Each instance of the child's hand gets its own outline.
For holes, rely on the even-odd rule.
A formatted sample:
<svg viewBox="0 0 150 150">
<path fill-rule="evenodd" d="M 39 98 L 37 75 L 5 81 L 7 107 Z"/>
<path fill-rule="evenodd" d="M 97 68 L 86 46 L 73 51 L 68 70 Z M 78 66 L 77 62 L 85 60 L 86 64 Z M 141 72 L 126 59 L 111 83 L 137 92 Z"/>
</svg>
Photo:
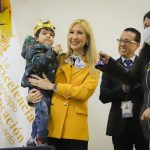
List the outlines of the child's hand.
<svg viewBox="0 0 150 150">
<path fill-rule="evenodd" d="M 62 46 L 60 44 L 56 44 L 53 49 L 57 54 L 58 52 L 58 55 L 62 54 L 63 52 L 64 54 Z"/>
</svg>

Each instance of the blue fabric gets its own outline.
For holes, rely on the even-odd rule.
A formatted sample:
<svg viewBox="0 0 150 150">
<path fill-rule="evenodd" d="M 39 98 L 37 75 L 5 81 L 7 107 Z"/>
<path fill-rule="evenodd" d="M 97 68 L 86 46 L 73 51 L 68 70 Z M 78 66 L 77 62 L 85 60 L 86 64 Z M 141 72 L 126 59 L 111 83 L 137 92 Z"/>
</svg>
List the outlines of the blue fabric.
<svg viewBox="0 0 150 150">
<path fill-rule="evenodd" d="M 47 91 L 44 91 L 43 97 L 42 97 L 41 101 L 35 104 L 35 119 L 32 125 L 32 131 L 31 135 L 34 139 L 37 136 L 42 139 L 45 140 L 47 138 L 48 134 L 48 120 L 50 119 L 49 116 L 50 98 L 51 100 L 50 96 Z"/>
</svg>

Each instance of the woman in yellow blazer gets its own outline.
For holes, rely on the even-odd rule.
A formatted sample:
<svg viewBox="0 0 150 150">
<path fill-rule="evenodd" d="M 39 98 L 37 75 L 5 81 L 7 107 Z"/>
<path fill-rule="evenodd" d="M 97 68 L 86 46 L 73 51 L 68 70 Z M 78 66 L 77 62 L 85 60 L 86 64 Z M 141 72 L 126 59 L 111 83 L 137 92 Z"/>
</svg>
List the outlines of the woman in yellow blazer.
<svg viewBox="0 0 150 150">
<path fill-rule="evenodd" d="M 42 78 L 32 74 L 32 78 L 29 79 L 29 82 L 33 85 L 38 87 L 42 89 L 53 90 L 54 92 L 52 99 L 51 108 L 50 107 L 51 113 L 48 129 L 49 131 L 48 143 L 55 146 L 57 150 L 88 150 L 88 142 L 89 138 L 88 129 L 88 110 L 87 106 L 88 100 L 95 90 L 98 83 L 99 77 L 99 72 L 95 69 L 95 65 L 97 60 L 97 54 L 92 30 L 88 21 L 81 19 L 77 19 L 71 24 L 68 33 L 67 44 L 68 42 L 68 52 L 66 55 L 62 55 L 60 59 L 59 66 L 57 70 L 55 84 L 50 82 L 44 74 Z M 38 99 L 39 94 L 40 96 L 39 90 L 34 93 L 30 90 L 28 97 L 27 96 L 28 101 L 35 103 Z"/>
</svg>

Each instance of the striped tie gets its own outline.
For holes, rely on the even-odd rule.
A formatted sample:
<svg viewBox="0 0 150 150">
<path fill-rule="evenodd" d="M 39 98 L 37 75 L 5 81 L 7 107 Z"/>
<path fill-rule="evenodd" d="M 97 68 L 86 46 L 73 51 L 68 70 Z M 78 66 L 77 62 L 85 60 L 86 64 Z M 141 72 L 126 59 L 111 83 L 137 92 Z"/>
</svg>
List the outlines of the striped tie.
<svg viewBox="0 0 150 150">
<path fill-rule="evenodd" d="M 132 65 L 133 63 L 133 61 L 129 59 L 126 59 L 126 61 L 125 59 L 123 63 L 125 67 L 129 69 Z"/>
</svg>

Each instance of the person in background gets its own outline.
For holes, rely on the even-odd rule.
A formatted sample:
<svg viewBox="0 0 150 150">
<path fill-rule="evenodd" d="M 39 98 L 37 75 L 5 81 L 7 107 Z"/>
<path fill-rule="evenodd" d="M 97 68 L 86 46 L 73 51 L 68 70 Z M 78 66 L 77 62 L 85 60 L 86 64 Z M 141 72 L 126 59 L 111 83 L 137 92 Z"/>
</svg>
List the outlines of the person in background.
<svg viewBox="0 0 150 150">
<path fill-rule="evenodd" d="M 97 51 L 96 50 L 94 38 L 93 34 L 92 29 L 88 21 L 83 19 L 77 19 L 71 23 L 68 33 L 67 39 L 68 51 L 59 61 L 59 66 L 57 70 L 56 75 L 55 83 L 51 83 L 44 74 L 42 78 L 36 75 L 32 75 L 32 78 L 29 78 L 29 81 L 32 85 L 45 90 L 53 90 L 54 92 L 52 97 L 51 108 L 51 116 L 49 120 L 49 127 L 48 144 L 56 146 L 56 150 L 87 150 L 88 148 L 89 133 L 88 132 L 88 100 L 95 90 L 98 83 L 99 77 L 99 71 L 95 69 L 95 65 L 98 59 Z M 34 103 L 40 99 L 40 94 L 37 90 L 34 94 L 32 91 L 29 91 L 29 95 L 27 97 L 28 101 Z"/>
<path fill-rule="evenodd" d="M 144 29 L 150 27 L 150 11 L 146 13 L 143 18 L 144 28 Z"/>
<path fill-rule="evenodd" d="M 145 29 L 150 27 L 150 11 L 146 13 L 143 18 L 144 26 Z M 148 107 L 143 113 L 141 117 L 142 120 L 150 120 L 150 107 Z M 150 37 L 150 34 L 149 35 Z M 150 41 L 150 38 L 149 39 Z M 149 43 L 150 43 L 150 42 L 149 41 Z"/>
<path fill-rule="evenodd" d="M 126 84 L 129 85 L 136 86 L 134 87 L 141 85 L 144 89 L 144 100 L 143 105 L 141 111 L 141 121 L 144 134 L 146 138 L 150 141 L 150 98 L 149 94 L 150 90 L 149 84 L 150 86 L 150 71 L 150 46 L 150 12 L 148 12 L 144 17 L 144 28 L 143 37 L 144 43 L 142 48 L 141 48 L 139 56 L 137 60 L 131 69 L 127 70 L 123 67 L 120 64 L 107 54 L 103 52 L 100 52 L 100 62 L 101 60 L 104 64 L 103 66 L 101 65 L 97 65 L 100 63 L 97 63 L 96 68 L 120 80 Z"/>
<path fill-rule="evenodd" d="M 111 106 L 107 125 L 107 129 L 106 134 L 110 136 L 112 136 L 112 140 L 114 148 L 114 150 L 133 150 L 133 146 L 137 150 L 149 150 L 149 145 L 148 140 L 145 139 L 140 122 L 140 112 L 143 101 L 143 90 L 141 86 L 139 86 L 135 87 L 126 85 L 118 80 L 105 73 L 103 73 L 100 88 L 100 94 L 99 98 L 102 103 L 111 103 Z M 118 64 L 119 62 L 125 69 L 129 69 L 135 61 L 136 61 L 137 57 L 135 53 L 138 49 L 140 45 L 141 37 L 141 35 L 139 31 L 134 28 L 126 28 L 121 34 L 119 39 L 117 39 L 118 43 L 118 50 L 121 58 L 117 59 Z"/>
</svg>

